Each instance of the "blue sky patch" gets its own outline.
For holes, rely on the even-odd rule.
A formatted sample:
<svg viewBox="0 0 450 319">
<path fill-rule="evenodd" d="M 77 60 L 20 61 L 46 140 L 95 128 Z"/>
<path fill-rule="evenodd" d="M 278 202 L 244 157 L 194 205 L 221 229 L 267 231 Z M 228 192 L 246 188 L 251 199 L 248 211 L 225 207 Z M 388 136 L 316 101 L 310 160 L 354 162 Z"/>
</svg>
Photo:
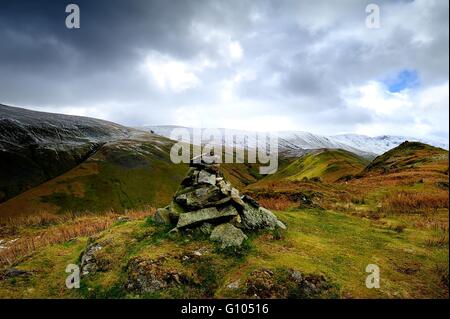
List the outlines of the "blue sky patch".
<svg viewBox="0 0 450 319">
<path fill-rule="evenodd" d="M 417 87 L 419 84 L 419 79 L 417 71 L 413 70 L 406 70 L 406 69 L 401 71 L 395 75 L 384 80 L 383 82 L 387 87 L 389 91 L 393 93 L 403 91 L 401 90 Z"/>
</svg>

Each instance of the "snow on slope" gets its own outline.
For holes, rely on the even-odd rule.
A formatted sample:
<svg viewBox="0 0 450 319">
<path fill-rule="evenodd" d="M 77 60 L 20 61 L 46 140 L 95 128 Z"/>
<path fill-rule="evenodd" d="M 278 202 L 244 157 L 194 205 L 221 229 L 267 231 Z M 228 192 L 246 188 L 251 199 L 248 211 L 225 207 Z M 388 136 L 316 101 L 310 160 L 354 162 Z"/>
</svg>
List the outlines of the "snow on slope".
<svg viewBox="0 0 450 319">
<path fill-rule="evenodd" d="M 372 157 L 383 153 L 399 145 L 406 140 L 411 141 L 418 141 L 442 148 L 448 149 L 448 144 L 439 141 L 435 141 L 396 136 L 388 136 L 370 137 L 362 135 L 352 134 L 329 136 L 324 136 L 301 131 L 283 131 L 277 132 L 279 145 L 279 151 L 289 155 L 296 156 L 303 154 L 305 150 L 327 148 L 338 148 L 346 150 L 365 157 Z M 205 129 L 197 130 L 190 128 L 178 126 L 167 125 L 165 126 L 147 126 L 139 128 L 170 138 L 173 129 L 178 128 L 184 128 L 188 130 L 191 137 L 194 136 L 194 140 L 199 140 L 200 136 Z M 256 147 L 256 132 L 245 131 L 241 130 L 230 130 L 226 129 L 227 133 L 238 136 L 248 136 L 247 143 L 248 147 Z M 192 142 L 192 139 L 186 139 L 185 142 Z M 223 135 L 224 129 L 218 129 Z M 237 143 L 237 146 L 245 146 L 241 143 Z"/>
<path fill-rule="evenodd" d="M 304 154 L 305 150 L 325 148 L 340 148 L 362 156 L 373 157 L 374 153 L 361 150 L 341 142 L 332 140 L 331 138 L 324 136 L 312 134 L 307 132 L 293 131 L 294 132 L 286 131 L 282 132 L 277 132 L 279 152 L 289 156 L 299 156 Z M 152 131 L 156 134 L 170 138 L 172 131 L 176 128 L 182 128 L 187 129 L 191 137 L 183 140 L 185 142 L 193 143 L 193 141 L 199 141 L 202 134 L 204 134 L 206 129 L 198 130 L 191 128 L 167 125 L 168 126 L 149 126 L 141 127 L 142 130 Z M 257 134 L 262 134 L 263 138 L 266 133 L 262 132 L 254 132 L 241 130 L 223 129 L 216 129 L 224 136 L 225 130 L 227 134 L 239 137 L 237 141 L 235 142 L 237 146 L 243 148 L 246 146 L 250 148 L 255 148 L 257 145 Z M 229 147 L 233 146 L 223 138 L 224 144 Z M 245 142 L 244 141 L 244 136 L 246 137 Z"/>
<path fill-rule="evenodd" d="M 443 141 L 434 140 L 400 136 L 388 136 L 386 135 L 374 137 L 370 137 L 362 135 L 352 134 L 344 134 L 342 135 L 338 135 L 330 137 L 336 141 L 349 145 L 364 151 L 372 152 L 377 154 L 381 154 L 391 149 L 396 147 L 405 141 L 416 141 L 428 144 L 433 146 L 438 147 L 449 150 L 449 145 Z"/>
</svg>

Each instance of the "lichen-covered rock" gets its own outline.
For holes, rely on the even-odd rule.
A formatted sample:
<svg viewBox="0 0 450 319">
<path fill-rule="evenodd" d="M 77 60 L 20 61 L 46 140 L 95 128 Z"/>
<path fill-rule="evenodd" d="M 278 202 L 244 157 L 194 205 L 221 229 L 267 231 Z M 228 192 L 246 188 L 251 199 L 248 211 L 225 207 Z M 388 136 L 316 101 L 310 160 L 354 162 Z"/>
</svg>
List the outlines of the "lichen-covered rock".
<svg viewBox="0 0 450 319">
<path fill-rule="evenodd" d="M 205 184 L 216 185 L 216 175 L 211 173 L 204 170 L 200 170 L 202 171 L 199 171 L 197 181 L 200 184 Z"/>
<path fill-rule="evenodd" d="M 245 239 L 248 237 L 238 228 L 229 223 L 226 223 L 216 226 L 212 232 L 210 238 L 211 240 L 219 243 L 222 250 L 229 247 L 240 247 Z"/>
<path fill-rule="evenodd" d="M 278 221 L 277 217 L 273 213 L 266 209 L 262 207 L 257 208 L 250 204 L 246 203 L 241 215 L 242 220 L 242 224 L 244 228 L 252 230 L 257 229 L 262 229 L 266 228 L 271 229 L 278 227 Z"/>
<path fill-rule="evenodd" d="M 181 213 L 177 224 L 177 228 L 181 228 L 190 227 L 201 224 L 203 222 L 221 220 L 225 218 L 229 218 L 238 214 L 237 210 L 233 206 L 228 206 L 222 209 L 218 209 L 215 207 L 210 207 L 201 209 L 196 211 L 185 213 Z"/>
<path fill-rule="evenodd" d="M 89 245 L 88 245 L 81 258 L 81 272 L 84 276 L 92 272 L 95 272 L 99 270 L 99 265 L 98 267 L 96 256 L 97 252 L 101 250 L 103 247 L 98 243 L 93 243 Z"/>
<path fill-rule="evenodd" d="M 243 195 L 242 198 L 243 201 L 250 204 L 251 205 L 257 208 L 261 207 L 260 206 L 258 202 L 254 199 L 251 197 L 247 195 Z"/>
<path fill-rule="evenodd" d="M 165 208 L 161 208 L 157 209 L 155 214 L 153 217 L 153 219 L 156 223 L 161 224 L 165 224 L 169 225 L 171 224 L 170 211 L 166 206 Z"/>
<path fill-rule="evenodd" d="M 232 188 L 230 192 L 230 196 L 231 198 L 234 202 L 242 207 L 246 206 L 245 205 L 244 201 L 241 198 L 239 192 L 236 188 Z"/>
<path fill-rule="evenodd" d="M 160 257 L 156 259 L 144 259 L 139 257 L 135 257 L 129 261 L 126 269 L 128 278 L 125 287 L 129 291 L 140 293 L 155 293 L 174 285 L 182 285 L 189 282 L 189 278 L 179 270 L 173 269 L 164 265 L 165 257 Z"/>
<path fill-rule="evenodd" d="M 177 203 L 190 210 L 193 210 L 205 207 L 214 205 L 218 201 L 224 198 L 223 195 L 218 187 L 211 185 L 202 185 L 202 186 L 186 193 L 176 196 L 175 200 Z"/>
</svg>

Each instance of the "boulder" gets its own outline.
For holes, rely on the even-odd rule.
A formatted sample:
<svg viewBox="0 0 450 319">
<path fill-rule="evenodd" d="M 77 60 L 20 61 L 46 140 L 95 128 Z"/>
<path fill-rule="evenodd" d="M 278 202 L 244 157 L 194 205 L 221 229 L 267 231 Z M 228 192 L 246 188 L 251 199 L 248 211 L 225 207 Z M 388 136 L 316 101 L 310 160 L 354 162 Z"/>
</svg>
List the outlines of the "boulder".
<svg viewBox="0 0 450 319">
<path fill-rule="evenodd" d="M 215 207 L 204 208 L 199 210 L 180 214 L 180 216 L 177 224 L 177 228 L 184 228 L 190 226 L 195 226 L 201 224 L 202 222 L 213 221 L 221 220 L 225 218 L 229 218 L 238 215 L 238 213 L 236 209 L 230 205 L 220 210 Z"/>
<path fill-rule="evenodd" d="M 248 237 L 238 228 L 229 223 L 227 223 L 216 226 L 212 232 L 210 238 L 210 240 L 220 243 L 220 248 L 223 249 L 230 247 L 240 247 L 245 239 Z"/>
<path fill-rule="evenodd" d="M 251 230 L 268 228 L 269 229 L 273 229 L 278 227 L 278 221 L 277 217 L 273 213 L 266 209 L 262 207 L 257 208 L 250 204 L 245 203 L 245 205 L 241 215 L 243 227 Z"/>
</svg>

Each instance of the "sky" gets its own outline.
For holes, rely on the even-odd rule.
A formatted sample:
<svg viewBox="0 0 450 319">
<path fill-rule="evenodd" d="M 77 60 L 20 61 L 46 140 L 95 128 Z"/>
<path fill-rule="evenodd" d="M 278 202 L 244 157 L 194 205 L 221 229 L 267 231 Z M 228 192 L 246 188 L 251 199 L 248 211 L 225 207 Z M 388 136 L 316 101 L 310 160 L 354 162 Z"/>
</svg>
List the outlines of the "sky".
<svg viewBox="0 0 450 319">
<path fill-rule="evenodd" d="M 0 103 L 37 110 L 95 117 L 130 126 L 171 124 L 198 127 L 218 127 L 264 131 L 281 130 L 298 130 L 327 135 L 350 133 L 370 135 L 403 135 L 449 141 L 449 2 L 445 0 L 385 1 L 343 0 L 339 1 L 215 0 L 195 1 L 104 0 L 40 1 L 0 0 Z M 80 9 L 80 29 L 66 29 L 66 5 L 76 3 Z M 366 24 L 366 7 L 370 2 L 379 6 L 380 28 L 368 28 Z"/>
</svg>

